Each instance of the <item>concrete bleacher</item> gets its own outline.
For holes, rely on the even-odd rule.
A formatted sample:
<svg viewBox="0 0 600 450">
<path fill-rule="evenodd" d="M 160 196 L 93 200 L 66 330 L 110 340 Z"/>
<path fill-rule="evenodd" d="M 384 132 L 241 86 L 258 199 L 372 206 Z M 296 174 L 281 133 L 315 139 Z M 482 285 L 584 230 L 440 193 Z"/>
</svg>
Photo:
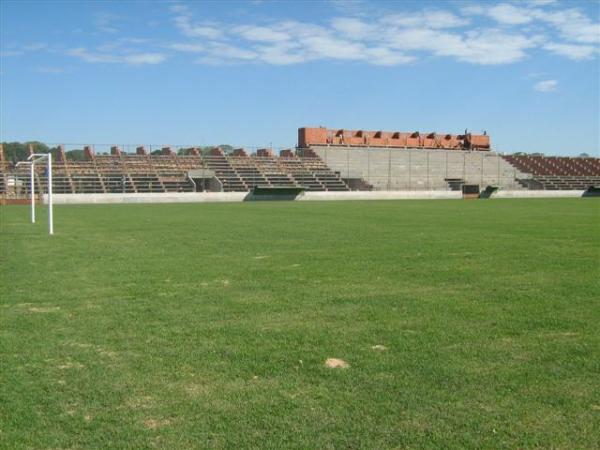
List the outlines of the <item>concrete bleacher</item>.
<svg viewBox="0 0 600 450">
<path fill-rule="evenodd" d="M 148 155 L 143 147 L 138 147 L 135 154 L 124 153 L 117 147 L 111 147 L 111 154 L 96 155 L 91 147 L 84 147 L 86 159 L 82 161 L 67 160 L 62 149 L 53 163 L 54 192 L 62 194 L 103 194 L 166 193 L 203 191 L 248 192 L 256 186 L 275 187 L 298 187 L 315 191 L 332 191 L 349 190 L 347 185 L 317 157 L 303 158 L 288 150 L 283 158 L 275 156 L 267 149 L 259 150 L 256 155 L 248 155 L 242 148 L 230 155 L 224 153 L 222 149 L 216 147 L 204 156 L 197 150 L 186 156 L 178 155 L 167 146 L 158 154 Z M 10 191 L 14 196 L 29 195 L 29 170 L 28 166 L 11 167 L 2 159 L 0 175 L 0 193 L 6 194 Z M 36 188 L 38 192 L 46 191 L 46 175 L 44 166 L 37 166 L 36 171 Z M 6 181 L 7 175 L 11 177 L 10 190 Z"/>
<path fill-rule="evenodd" d="M 96 155 L 91 147 L 84 147 L 85 161 L 68 160 L 62 148 L 56 156 L 53 167 L 54 192 L 58 194 L 131 194 L 180 193 L 204 191 L 247 192 L 256 187 L 285 187 L 302 188 L 306 191 L 437 191 L 460 190 L 464 184 L 480 185 L 481 189 L 488 185 L 497 185 L 509 190 L 584 190 L 593 185 L 600 185 L 600 158 L 571 158 L 511 155 L 501 156 L 490 150 L 482 151 L 436 148 L 409 148 L 336 145 L 314 145 L 294 151 L 283 149 L 278 157 L 269 149 L 260 149 L 253 155 L 240 148 L 229 154 L 217 147 L 202 155 L 198 149 L 186 149 L 187 155 L 179 155 L 168 146 L 150 156 L 143 147 L 138 147 L 135 154 L 124 153 L 117 147 L 111 147 L 111 154 Z M 0 194 L 29 195 L 29 169 L 25 164 L 17 167 L 0 158 Z M 36 168 L 36 192 L 46 192 L 45 166 L 41 165 Z"/>
<path fill-rule="evenodd" d="M 592 186 L 600 186 L 600 158 L 584 157 L 553 157 L 526 155 L 507 155 L 503 158 L 521 171 L 530 174 L 529 178 L 518 179 L 520 184 L 530 189 L 559 190 L 569 190 L 586 189 Z"/>
<path fill-rule="evenodd" d="M 318 157 L 332 170 L 339 174 L 341 178 L 351 185 L 362 182 L 370 185 L 373 190 L 444 190 L 458 188 L 463 184 L 475 184 L 483 187 L 487 185 L 499 185 L 509 189 L 518 189 L 523 187 L 516 180 L 529 178 L 527 174 L 522 172 L 498 155 L 492 152 L 468 151 L 418 148 L 412 149 L 369 147 L 312 146 L 302 152 L 306 154 L 312 153 Z"/>
</svg>

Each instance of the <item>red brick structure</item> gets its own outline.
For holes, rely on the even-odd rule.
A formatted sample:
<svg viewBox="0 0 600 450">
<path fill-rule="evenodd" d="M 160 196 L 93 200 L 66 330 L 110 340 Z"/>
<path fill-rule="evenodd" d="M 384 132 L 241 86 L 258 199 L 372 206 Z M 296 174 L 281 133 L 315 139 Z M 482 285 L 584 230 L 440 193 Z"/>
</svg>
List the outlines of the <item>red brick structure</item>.
<svg viewBox="0 0 600 450">
<path fill-rule="evenodd" d="M 490 139 L 488 135 L 476 135 L 469 133 L 460 135 L 412 132 L 396 132 L 332 129 L 327 129 L 323 127 L 315 128 L 298 128 L 298 148 L 307 148 L 313 145 L 334 145 L 375 147 L 424 148 L 432 148 L 466 150 L 490 150 Z"/>
<path fill-rule="evenodd" d="M 209 152 L 209 156 L 225 156 L 225 155 L 224 151 L 221 148 L 217 147 L 213 147 Z"/>
<path fill-rule="evenodd" d="M 266 148 L 262 148 L 257 150 L 256 155 L 260 157 L 273 157 L 273 153 L 271 149 Z"/>
</svg>

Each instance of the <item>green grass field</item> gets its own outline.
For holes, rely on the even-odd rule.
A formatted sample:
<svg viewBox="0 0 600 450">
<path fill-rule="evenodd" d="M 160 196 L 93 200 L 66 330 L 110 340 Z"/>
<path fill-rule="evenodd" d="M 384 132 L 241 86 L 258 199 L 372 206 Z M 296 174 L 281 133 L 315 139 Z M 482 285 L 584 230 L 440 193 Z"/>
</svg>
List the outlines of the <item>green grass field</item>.
<svg viewBox="0 0 600 450">
<path fill-rule="evenodd" d="M 37 225 L 28 224 L 28 207 L 1 207 L 0 449 L 212 448 L 299 449 L 476 448 L 599 448 L 600 439 L 600 202 L 595 199 L 539 200 L 335 202 L 260 202 L 235 204 L 56 206 L 55 236 L 48 237 L 42 207 Z M 327 358 L 343 358 L 351 367 L 331 370 L 323 365 Z"/>
</svg>

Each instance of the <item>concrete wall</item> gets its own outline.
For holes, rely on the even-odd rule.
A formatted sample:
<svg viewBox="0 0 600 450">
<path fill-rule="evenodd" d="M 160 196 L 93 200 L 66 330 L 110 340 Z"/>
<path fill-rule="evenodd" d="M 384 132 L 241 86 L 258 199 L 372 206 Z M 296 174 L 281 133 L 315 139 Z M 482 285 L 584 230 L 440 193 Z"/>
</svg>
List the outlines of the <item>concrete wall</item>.
<svg viewBox="0 0 600 450">
<path fill-rule="evenodd" d="M 222 193 L 224 192 L 200 192 L 195 193 L 113 194 L 55 194 L 53 199 L 55 205 L 80 204 L 123 204 L 146 203 L 197 203 L 220 202 L 241 202 L 247 200 L 252 200 L 251 195 L 245 192 Z M 462 199 L 462 194 L 457 191 L 426 191 L 361 191 L 339 192 L 307 192 L 298 197 L 296 201 L 333 201 L 356 200 L 398 200 L 421 199 Z M 524 190 L 512 191 L 504 191 L 500 190 L 491 198 L 555 198 L 582 197 L 585 191 L 528 191 Z M 47 195 L 44 195 L 43 201 L 47 204 Z"/>
<path fill-rule="evenodd" d="M 118 204 L 141 203 L 181 203 L 204 202 L 242 202 L 247 194 L 246 192 L 234 192 L 230 193 L 220 192 L 200 192 L 198 193 L 141 193 L 87 194 L 54 194 L 53 197 L 54 204 L 58 205 L 63 204 Z M 47 193 L 44 196 L 44 203 L 47 204 Z"/>
<path fill-rule="evenodd" d="M 492 198 L 500 198 L 498 199 L 507 198 L 580 198 L 584 196 L 585 190 L 568 190 L 562 191 L 554 190 L 543 191 L 545 190 L 521 191 L 505 191 L 501 190 L 493 194 Z"/>
<path fill-rule="evenodd" d="M 514 179 L 519 178 L 529 178 L 530 176 L 519 171 L 498 155 L 492 152 L 424 149 L 411 148 L 405 149 L 368 147 L 370 148 L 313 146 L 313 151 L 333 170 L 340 173 L 342 178 L 360 178 L 372 185 L 375 190 L 444 190 L 449 187 L 445 179 L 451 178 L 465 180 L 467 184 L 479 184 L 482 188 L 488 185 L 499 185 L 509 189 L 519 189 L 520 185 Z"/>
</svg>

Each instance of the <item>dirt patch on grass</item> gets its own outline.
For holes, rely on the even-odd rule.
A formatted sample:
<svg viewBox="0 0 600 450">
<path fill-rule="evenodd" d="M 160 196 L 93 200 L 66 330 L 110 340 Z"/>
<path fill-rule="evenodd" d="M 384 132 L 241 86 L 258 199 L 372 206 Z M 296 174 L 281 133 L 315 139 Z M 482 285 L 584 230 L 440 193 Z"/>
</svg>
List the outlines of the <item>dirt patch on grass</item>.
<svg viewBox="0 0 600 450">
<path fill-rule="evenodd" d="M 171 422 L 170 419 L 157 419 L 149 418 L 145 420 L 144 421 L 144 425 L 146 429 L 153 430 L 161 428 L 170 425 Z"/>
<path fill-rule="evenodd" d="M 350 367 L 350 365 L 345 361 L 341 359 L 335 358 L 327 358 L 325 362 L 325 366 L 332 369 L 346 369 Z"/>
<path fill-rule="evenodd" d="M 565 332 L 556 332 L 542 333 L 541 335 L 542 337 L 559 338 L 564 338 L 575 337 L 580 336 L 578 332 L 567 331 Z"/>
<path fill-rule="evenodd" d="M 133 410 L 148 409 L 153 406 L 153 398 L 150 396 L 140 396 L 142 397 L 131 398 L 125 403 L 126 407 Z"/>
<path fill-rule="evenodd" d="M 90 348 L 94 346 L 91 344 L 85 343 L 81 343 L 73 342 L 68 344 L 74 347 L 83 348 Z"/>
<path fill-rule="evenodd" d="M 111 358 L 115 358 L 118 356 L 117 352 L 104 348 L 100 346 L 87 343 L 69 342 L 67 345 L 78 348 L 84 349 L 88 349 L 93 350 L 102 356 Z"/>
<path fill-rule="evenodd" d="M 263 259 L 270 258 L 270 256 L 266 255 L 263 255 L 259 256 L 255 256 L 252 258 L 258 260 Z"/>
<path fill-rule="evenodd" d="M 60 307 L 54 306 L 50 306 L 46 307 L 32 307 L 28 308 L 29 312 L 36 313 L 49 313 L 56 312 L 60 310 Z"/>
<path fill-rule="evenodd" d="M 81 369 L 85 367 L 83 364 L 76 362 L 70 362 L 70 361 L 58 366 L 58 368 L 62 370 L 73 369 Z"/>
<path fill-rule="evenodd" d="M 198 396 L 207 393 L 208 391 L 207 387 L 203 385 L 195 383 L 193 383 L 188 385 L 184 388 L 187 393 L 191 396 Z"/>
<path fill-rule="evenodd" d="M 386 351 L 387 349 L 387 347 L 383 345 L 379 344 L 372 346 L 372 350 L 379 351 Z"/>
</svg>

